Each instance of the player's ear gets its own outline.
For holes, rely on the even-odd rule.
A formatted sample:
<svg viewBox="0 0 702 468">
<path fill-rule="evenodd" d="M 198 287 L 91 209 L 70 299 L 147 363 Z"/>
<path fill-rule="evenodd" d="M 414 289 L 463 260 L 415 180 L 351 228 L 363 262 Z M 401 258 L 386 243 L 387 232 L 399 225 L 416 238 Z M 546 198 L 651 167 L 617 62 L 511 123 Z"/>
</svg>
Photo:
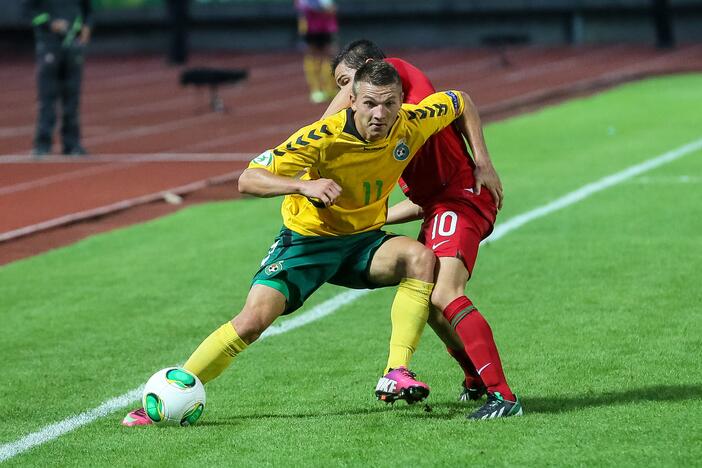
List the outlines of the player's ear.
<svg viewBox="0 0 702 468">
<path fill-rule="evenodd" d="M 356 97 L 354 91 L 353 93 L 353 89 L 350 90 L 350 97 L 351 107 L 354 112 L 357 110 L 356 107 Z"/>
</svg>

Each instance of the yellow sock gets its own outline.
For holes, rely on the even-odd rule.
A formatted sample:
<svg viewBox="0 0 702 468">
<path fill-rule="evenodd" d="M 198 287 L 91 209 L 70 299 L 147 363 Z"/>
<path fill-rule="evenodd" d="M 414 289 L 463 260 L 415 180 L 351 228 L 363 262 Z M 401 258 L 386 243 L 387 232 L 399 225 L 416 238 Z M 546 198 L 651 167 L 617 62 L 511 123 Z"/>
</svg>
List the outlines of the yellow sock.
<svg viewBox="0 0 702 468">
<path fill-rule="evenodd" d="M 310 92 L 321 91 L 321 84 L 319 80 L 320 67 L 320 63 L 319 58 L 315 56 L 307 53 L 304 57 L 303 66 L 306 80 L 310 90 Z"/>
<path fill-rule="evenodd" d="M 329 97 L 336 95 L 337 89 L 336 84 L 331 67 L 331 61 L 327 58 L 323 58 L 320 65 L 320 77 L 323 89 Z"/>
<path fill-rule="evenodd" d="M 238 335 L 231 322 L 227 322 L 216 330 L 205 339 L 190 357 L 184 365 L 185 369 L 195 374 L 205 384 L 220 375 L 230 364 L 234 357 L 244 350 L 248 346 Z"/>
<path fill-rule="evenodd" d="M 392 329 L 390 343 L 390 352 L 385 373 L 389 372 L 389 368 L 396 368 L 402 366 L 408 367 L 411 358 L 418 344 L 429 314 L 429 305 L 430 297 L 434 284 L 414 279 L 406 278 L 401 281 L 391 308 L 391 315 Z"/>
</svg>

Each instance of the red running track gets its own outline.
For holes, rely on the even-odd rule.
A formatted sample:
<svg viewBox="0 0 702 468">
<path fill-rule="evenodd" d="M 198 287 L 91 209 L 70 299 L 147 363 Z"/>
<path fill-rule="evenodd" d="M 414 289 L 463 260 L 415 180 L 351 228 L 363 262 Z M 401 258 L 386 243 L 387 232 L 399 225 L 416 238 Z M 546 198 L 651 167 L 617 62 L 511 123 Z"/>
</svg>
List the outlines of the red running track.
<svg viewBox="0 0 702 468">
<path fill-rule="evenodd" d="M 234 180 L 251 157 L 279 143 L 297 128 L 318 118 L 325 108 L 308 102 L 299 53 L 196 55 L 189 65 L 248 68 L 251 77 L 245 83 L 221 89 L 227 108 L 227 113 L 210 113 L 206 91 L 180 88 L 177 81 L 181 69 L 167 66 L 160 57 L 89 58 L 86 65 L 82 106 L 83 142 L 94 156 L 79 160 L 54 156 L 38 162 L 29 157 L 35 117 L 34 69 L 31 60 L 0 63 L 0 182 L 0 264 L 32 253 L 20 247 L 22 254 L 2 254 L 18 245 L 18 239 L 40 231 L 160 200 L 166 192 L 186 194 L 213 184 Z M 459 49 L 391 51 L 423 69 L 439 89 L 455 88 L 469 92 L 486 120 L 493 120 L 573 96 L 649 75 L 702 70 L 702 45 L 688 45 L 665 51 L 643 46 L 614 45 L 577 48 L 513 48 L 501 55 L 486 49 Z M 228 196 L 238 196 L 232 186 Z M 158 213 L 170 210 L 159 206 Z"/>
</svg>

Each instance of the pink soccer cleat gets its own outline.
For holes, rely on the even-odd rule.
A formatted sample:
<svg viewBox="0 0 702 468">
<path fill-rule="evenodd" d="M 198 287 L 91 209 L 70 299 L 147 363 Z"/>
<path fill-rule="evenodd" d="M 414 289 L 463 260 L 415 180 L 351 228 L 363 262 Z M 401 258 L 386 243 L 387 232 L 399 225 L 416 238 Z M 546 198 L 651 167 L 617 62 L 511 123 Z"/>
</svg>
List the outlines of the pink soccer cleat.
<svg viewBox="0 0 702 468">
<path fill-rule="evenodd" d="M 128 413 L 122 421 L 122 425 L 128 427 L 149 425 L 153 423 L 148 417 L 144 409 L 143 408 L 139 408 L 135 410 Z"/>
<path fill-rule="evenodd" d="M 405 400 L 409 404 L 421 401 L 428 397 L 430 390 L 428 385 L 415 379 L 416 374 L 403 367 L 390 370 L 387 374 L 380 378 L 376 387 L 375 394 L 378 399 L 387 403 L 393 403 L 399 399 Z"/>
</svg>

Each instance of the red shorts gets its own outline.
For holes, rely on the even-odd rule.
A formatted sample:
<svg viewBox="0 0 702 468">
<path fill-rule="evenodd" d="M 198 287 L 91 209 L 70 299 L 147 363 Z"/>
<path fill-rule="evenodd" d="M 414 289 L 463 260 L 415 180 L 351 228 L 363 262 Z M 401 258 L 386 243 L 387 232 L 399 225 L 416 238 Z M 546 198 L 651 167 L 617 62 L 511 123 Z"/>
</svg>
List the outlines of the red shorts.
<svg viewBox="0 0 702 468">
<path fill-rule="evenodd" d="M 417 239 L 434 252 L 437 257 L 449 257 L 460 258 L 471 275 L 476 260 L 480 242 L 492 232 L 493 224 L 486 219 L 470 206 L 462 203 L 444 202 L 425 207 L 424 221 Z"/>
</svg>

